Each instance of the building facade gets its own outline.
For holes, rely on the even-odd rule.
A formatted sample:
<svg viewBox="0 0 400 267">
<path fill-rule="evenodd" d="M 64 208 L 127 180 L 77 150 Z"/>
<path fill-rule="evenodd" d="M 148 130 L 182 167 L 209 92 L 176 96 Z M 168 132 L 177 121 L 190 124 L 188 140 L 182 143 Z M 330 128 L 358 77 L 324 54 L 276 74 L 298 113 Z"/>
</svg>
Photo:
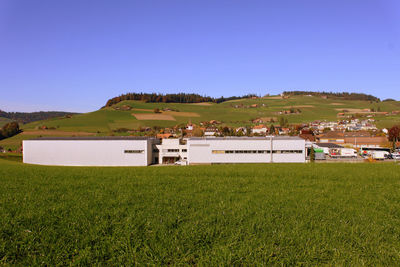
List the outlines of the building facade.
<svg viewBox="0 0 400 267">
<path fill-rule="evenodd" d="M 146 166 L 152 164 L 152 154 L 153 146 L 158 140 L 153 138 L 123 137 L 70 137 L 68 138 L 42 138 L 23 141 L 23 162 L 31 164 L 51 165 L 72 166 Z"/>
<path fill-rule="evenodd" d="M 268 136 L 266 137 L 220 137 L 177 139 L 163 139 L 161 143 L 158 139 L 142 137 L 89 137 L 55 138 L 43 138 L 23 141 L 23 162 L 31 164 L 73 166 L 146 166 L 152 164 L 173 164 L 179 161 L 182 165 L 191 164 L 251 163 L 262 163 L 305 162 L 306 158 L 305 140 L 299 137 L 279 136 Z"/>
<path fill-rule="evenodd" d="M 300 163 L 306 161 L 305 140 L 298 137 L 280 136 L 271 136 L 267 137 L 232 137 L 210 138 L 190 138 L 187 140 L 188 154 L 188 164 L 207 164 L 230 163 L 272 163 L 295 162 Z"/>
</svg>

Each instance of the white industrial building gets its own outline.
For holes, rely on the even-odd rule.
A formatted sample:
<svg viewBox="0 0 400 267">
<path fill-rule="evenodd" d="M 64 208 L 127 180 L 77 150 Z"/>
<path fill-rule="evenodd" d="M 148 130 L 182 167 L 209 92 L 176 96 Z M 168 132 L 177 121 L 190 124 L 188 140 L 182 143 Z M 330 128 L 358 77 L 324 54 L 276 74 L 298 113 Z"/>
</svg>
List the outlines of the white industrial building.
<svg viewBox="0 0 400 267">
<path fill-rule="evenodd" d="M 23 141 L 23 162 L 31 164 L 52 165 L 75 166 L 146 166 L 152 164 L 152 156 L 153 146 L 158 140 L 153 138 L 131 137 L 68 137 L 64 138 L 41 138 Z"/>
<path fill-rule="evenodd" d="M 190 164 L 250 163 L 276 163 L 291 162 L 300 163 L 305 162 L 306 158 L 305 140 L 298 137 L 282 136 L 268 136 L 266 137 L 220 137 L 177 139 L 163 139 L 161 143 L 158 139 L 143 137 L 79 137 L 57 138 L 42 138 L 23 141 L 23 161 L 30 164 L 76 166 L 145 166 L 153 164 L 172 164 L 178 161 L 183 165 Z"/>
<path fill-rule="evenodd" d="M 300 163 L 305 162 L 306 155 L 305 148 L 305 140 L 299 137 L 281 136 L 270 136 L 266 137 L 231 137 L 209 138 L 190 138 L 187 140 L 188 152 L 188 164 L 207 164 L 230 163 L 279 163 L 288 162 Z"/>
</svg>

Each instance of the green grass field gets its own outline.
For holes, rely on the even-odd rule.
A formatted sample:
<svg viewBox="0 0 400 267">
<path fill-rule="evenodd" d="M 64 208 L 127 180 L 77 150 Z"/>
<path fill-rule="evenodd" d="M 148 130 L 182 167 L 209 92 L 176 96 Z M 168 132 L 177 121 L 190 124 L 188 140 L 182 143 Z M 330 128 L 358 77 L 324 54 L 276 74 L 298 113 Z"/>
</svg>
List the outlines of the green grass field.
<svg viewBox="0 0 400 267">
<path fill-rule="evenodd" d="M 400 257 L 400 166 L 393 164 L 277 164 L 146 167 L 117 168 L 54 167 L 26 165 L 3 157 L 0 162 L 0 263 L 18 265 L 134 265 L 273 265 L 398 265 Z"/>
</svg>

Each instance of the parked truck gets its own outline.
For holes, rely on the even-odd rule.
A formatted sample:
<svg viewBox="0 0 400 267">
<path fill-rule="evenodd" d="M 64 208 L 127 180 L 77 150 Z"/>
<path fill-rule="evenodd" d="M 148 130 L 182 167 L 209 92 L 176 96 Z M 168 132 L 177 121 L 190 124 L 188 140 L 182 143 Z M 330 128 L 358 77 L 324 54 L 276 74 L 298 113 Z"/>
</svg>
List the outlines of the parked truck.
<svg viewBox="0 0 400 267">
<path fill-rule="evenodd" d="M 330 154 L 331 157 L 334 158 L 356 158 L 357 156 L 357 151 L 353 149 L 349 148 L 334 148 L 336 149 L 331 149 Z"/>
</svg>

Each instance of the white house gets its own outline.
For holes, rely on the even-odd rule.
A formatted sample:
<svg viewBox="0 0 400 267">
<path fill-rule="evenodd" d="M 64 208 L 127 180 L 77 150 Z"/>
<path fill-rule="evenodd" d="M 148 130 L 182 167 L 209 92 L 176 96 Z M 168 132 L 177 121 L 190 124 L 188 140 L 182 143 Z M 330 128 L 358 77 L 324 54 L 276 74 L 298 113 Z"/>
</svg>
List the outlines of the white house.
<svg viewBox="0 0 400 267">
<path fill-rule="evenodd" d="M 152 164 L 152 156 L 153 144 L 159 141 L 153 138 L 139 137 L 66 137 L 64 138 L 42 138 L 23 141 L 23 162 L 31 164 L 72 166 L 146 166 Z"/>
<path fill-rule="evenodd" d="M 252 128 L 252 133 L 255 134 L 259 134 L 264 135 L 268 132 L 268 128 L 264 125 L 257 125 Z"/>
</svg>

